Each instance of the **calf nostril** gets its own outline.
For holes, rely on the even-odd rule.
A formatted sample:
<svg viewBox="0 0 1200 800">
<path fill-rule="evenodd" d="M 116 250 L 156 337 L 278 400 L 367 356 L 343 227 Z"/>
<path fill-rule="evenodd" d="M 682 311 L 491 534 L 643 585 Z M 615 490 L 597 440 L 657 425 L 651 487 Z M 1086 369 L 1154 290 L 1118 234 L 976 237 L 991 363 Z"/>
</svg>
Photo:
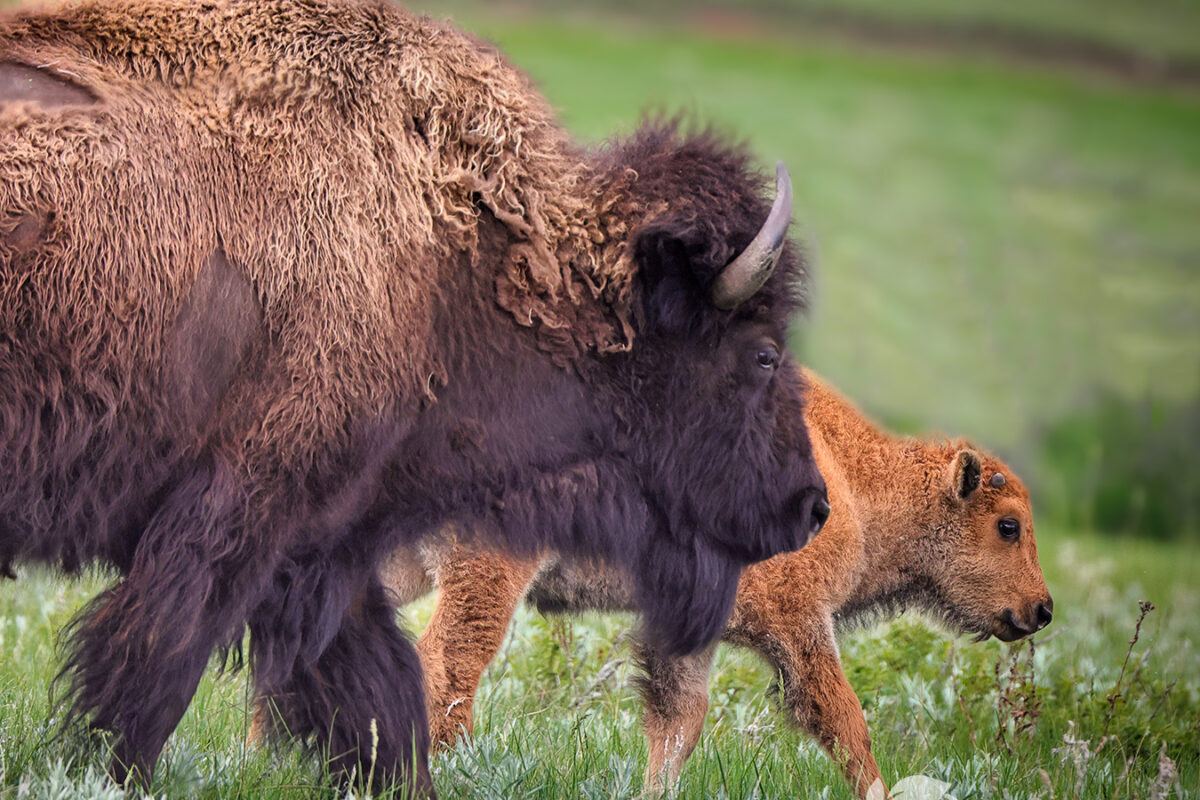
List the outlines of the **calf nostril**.
<svg viewBox="0 0 1200 800">
<path fill-rule="evenodd" d="M 1044 604 L 1039 601 L 1036 605 L 1034 611 L 1034 617 L 1036 622 L 1036 626 L 1039 630 L 1047 626 L 1052 621 L 1052 610 L 1053 604 L 1051 600 Z"/>
<path fill-rule="evenodd" d="M 1023 623 L 1019 619 L 1012 609 L 1008 608 L 1003 611 L 1001 615 L 1001 619 L 1012 628 L 1018 631 L 1023 635 L 1030 633 L 1030 629 Z"/>
<path fill-rule="evenodd" d="M 831 510 L 830 503 L 823 497 L 817 500 L 812 509 L 812 529 L 811 533 L 814 535 L 822 529 L 830 514 Z"/>
</svg>

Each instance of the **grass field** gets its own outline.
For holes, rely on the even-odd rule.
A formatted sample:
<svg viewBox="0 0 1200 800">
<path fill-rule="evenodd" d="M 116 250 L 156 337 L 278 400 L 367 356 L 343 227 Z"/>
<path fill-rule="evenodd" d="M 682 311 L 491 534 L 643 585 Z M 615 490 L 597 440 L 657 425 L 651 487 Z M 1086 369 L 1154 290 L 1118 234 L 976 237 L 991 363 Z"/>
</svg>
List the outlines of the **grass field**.
<svg viewBox="0 0 1200 800">
<path fill-rule="evenodd" d="M 1200 103 L 1188 96 L 944 57 L 865 52 L 817 40 L 719 38 L 544 20 L 471 17 L 471 23 L 535 76 L 571 128 L 590 141 L 632 127 L 642 110 L 679 110 L 745 136 L 765 164 L 782 157 L 794 175 L 799 225 L 816 263 L 812 321 L 796 331 L 795 344 L 806 360 L 874 414 L 902 430 L 966 434 L 1011 458 L 1029 478 L 1043 512 L 1039 546 L 1056 605 L 1054 623 L 1030 650 L 947 639 L 912 619 L 851 634 L 844 642 L 847 671 L 863 699 L 885 777 L 924 774 L 950 782 L 955 797 L 1130 798 L 1200 797 L 1200 590 L 1194 581 L 1200 550 L 1187 535 L 1172 543 L 1105 537 L 1063 526 L 1077 485 L 1043 446 L 1046 430 L 1084 415 L 1097 397 L 1112 395 L 1133 406 L 1151 399 L 1167 408 L 1195 408 L 1200 387 Z M 621 618 L 547 621 L 525 612 L 480 693 L 478 739 L 434 762 L 437 786 L 443 797 L 636 797 L 644 753 Z M 120 797 L 102 778 L 101 759 L 58 737 L 47 695 L 56 664 L 54 634 L 107 577 L 64 582 L 31 571 L 0 588 L 0 799 Z M 771 709 L 771 674 L 744 652 L 722 651 L 706 736 L 684 775 L 685 797 L 849 797 L 833 765 Z M 159 797 L 322 798 L 333 794 L 319 768 L 296 753 L 245 751 L 245 679 L 209 676 L 170 746 L 154 789 Z M 1142 599 L 1153 603 L 1124 670 Z M 1104 431 L 1097 429 L 1085 447 L 1104 449 Z"/>
<path fill-rule="evenodd" d="M 1192 547 L 1083 536 L 1043 529 L 1039 548 L 1056 604 L 1055 622 L 1029 648 L 946 638 L 914 618 L 851 633 L 842 640 L 845 669 L 864 703 L 880 766 L 889 780 L 921 774 L 946 781 L 957 798 L 1158 798 L 1200 796 L 1200 657 L 1195 644 L 1200 591 L 1192 579 L 1198 552 Z M 486 675 L 477 703 L 477 738 L 434 761 L 436 787 L 445 798 L 633 798 L 639 794 L 645 754 L 626 631 L 630 621 L 618 615 L 549 620 L 523 609 L 501 654 Z M 50 574 L 33 572 L 0 589 L 0 780 L 2 798 L 119 798 L 104 781 L 96 758 L 81 762 L 75 742 L 58 738 L 47 697 L 54 658 L 53 638 L 77 605 L 103 584 L 103 575 L 67 584 Z M 790 728 L 771 700 L 773 675 L 747 652 L 723 648 L 711 687 L 712 708 L 700 746 L 684 773 L 681 797 L 850 797 L 833 765 L 816 746 Z M 241 798 L 329 797 L 328 777 L 297 753 L 245 750 L 247 692 L 243 675 L 219 675 L 209 674 L 162 762 L 153 792 L 160 797 Z M 1142 599 L 1156 605 L 1144 621 L 1137 644 L 1129 651 Z M 431 605 L 425 601 L 409 613 L 409 622 L 422 625 Z"/>
</svg>

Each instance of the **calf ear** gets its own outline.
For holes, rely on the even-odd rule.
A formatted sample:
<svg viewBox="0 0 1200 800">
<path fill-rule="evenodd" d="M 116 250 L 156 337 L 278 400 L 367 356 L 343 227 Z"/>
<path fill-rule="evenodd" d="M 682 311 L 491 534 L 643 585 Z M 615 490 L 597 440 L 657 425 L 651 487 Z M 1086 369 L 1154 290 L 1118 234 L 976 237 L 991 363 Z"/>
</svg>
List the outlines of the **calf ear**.
<svg viewBox="0 0 1200 800">
<path fill-rule="evenodd" d="M 975 451 L 968 449 L 962 449 L 956 455 L 950 466 L 950 485 L 953 495 L 958 499 L 965 500 L 980 488 L 982 468 L 980 457 Z"/>
</svg>

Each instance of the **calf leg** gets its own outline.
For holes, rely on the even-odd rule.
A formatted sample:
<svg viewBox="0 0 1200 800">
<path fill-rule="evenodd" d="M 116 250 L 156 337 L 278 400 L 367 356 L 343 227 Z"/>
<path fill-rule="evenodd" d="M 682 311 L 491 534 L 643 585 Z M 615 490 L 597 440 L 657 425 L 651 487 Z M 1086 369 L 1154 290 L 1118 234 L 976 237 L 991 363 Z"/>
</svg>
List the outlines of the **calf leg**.
<svg viewBox="0 0 1200 800">
<path fill-rule="evenodd" d="M 417 646 L 425 672 L 427 700 L 432 739 L 436 746 L 453 746 L 461 730 L 469 735 L 473 729 L 473 702 L 482 674 L 501 646 L 512 616 L 535 573 L 539 562 L 535 560 L 519 560 L 494 553 L 471 551 L 455 546 L 436 569 L 440 594 L 431 619 Z"/>
<path fill-rule="evenodd" d="M 663 657 L 647 645 L 641 645 L 639 657 L 646 675 L 639 683 L 645 711 L 644 729 L 648 747 L 648 759 L 644 781 L 645 791 L 659 795 L 666 786 L 676 782 L 685 763 L 698 743 L 708 708 L 708 678 L 716 648 L 714 644 L 707 649 L 689 656 L 675 658 Z"/>
<path fill-rule="evenodd" d="M 870 799 L 885 797 L 886 793 L 879 770 L 872 753 L 870 738 L 862 708 L 841 667 L 831 620 L 826 617 L 802 621 L 786 620 L 779 630 L 763 631 L 751 636 L 755 645 L 774 664 L 781 677 L 783 703 L 797 723 L 817 740 L 841 768 L 847 780 L 860 798 L 866 798 L 873 785 L 879 785 Z M 760 615 L 758 619 L 779 621 L 778 617 Z"/>
<path fill-rule="evenodd" d="M 407 775 L 407 789 L 419 796 L 434 796 L 428 768 L 428 734 L 420 663 L 415 650 L 394 622 L 394 611 L 382 586 L 373 577 L 350 601 L 331 639 L 315 658 L 298 658 L 290 675 L 273 685 L 270 668 L 256 674 L 259 694 L 273 704 L 280 725 L 292 735 L 317 747 L 328 747 L 332 768 L 376 791 Z M 255 627 L 256 647 L 269 652 L 275 632 L 268 626 Z"/>
</svg>

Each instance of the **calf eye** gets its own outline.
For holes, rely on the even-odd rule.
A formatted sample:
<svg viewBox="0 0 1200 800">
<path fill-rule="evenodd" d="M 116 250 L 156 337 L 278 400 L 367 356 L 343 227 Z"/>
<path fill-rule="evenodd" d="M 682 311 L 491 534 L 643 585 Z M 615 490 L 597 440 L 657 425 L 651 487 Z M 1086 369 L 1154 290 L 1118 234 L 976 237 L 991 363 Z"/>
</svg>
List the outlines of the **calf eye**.
<svg viewBox="0 0 1200 800">
<path fill-rule="evenodd" d="M 780 353 L 776 348 L 769 346 L 764 346 L 757 351 L 756 358 L 756 362 L 760 368 L 767 370 L 774 370 L 779 366 L 780 360 Z"/>
<path fill-rule="evenodd" d="M 1015 541 L 1019 538 L 1020 532 L 1020 522 L 1015 518 L 1009 517 L 1005 517 L 998 520 L 997 527 L 1001 538 L 1007 541 Z"/>
</svg>

